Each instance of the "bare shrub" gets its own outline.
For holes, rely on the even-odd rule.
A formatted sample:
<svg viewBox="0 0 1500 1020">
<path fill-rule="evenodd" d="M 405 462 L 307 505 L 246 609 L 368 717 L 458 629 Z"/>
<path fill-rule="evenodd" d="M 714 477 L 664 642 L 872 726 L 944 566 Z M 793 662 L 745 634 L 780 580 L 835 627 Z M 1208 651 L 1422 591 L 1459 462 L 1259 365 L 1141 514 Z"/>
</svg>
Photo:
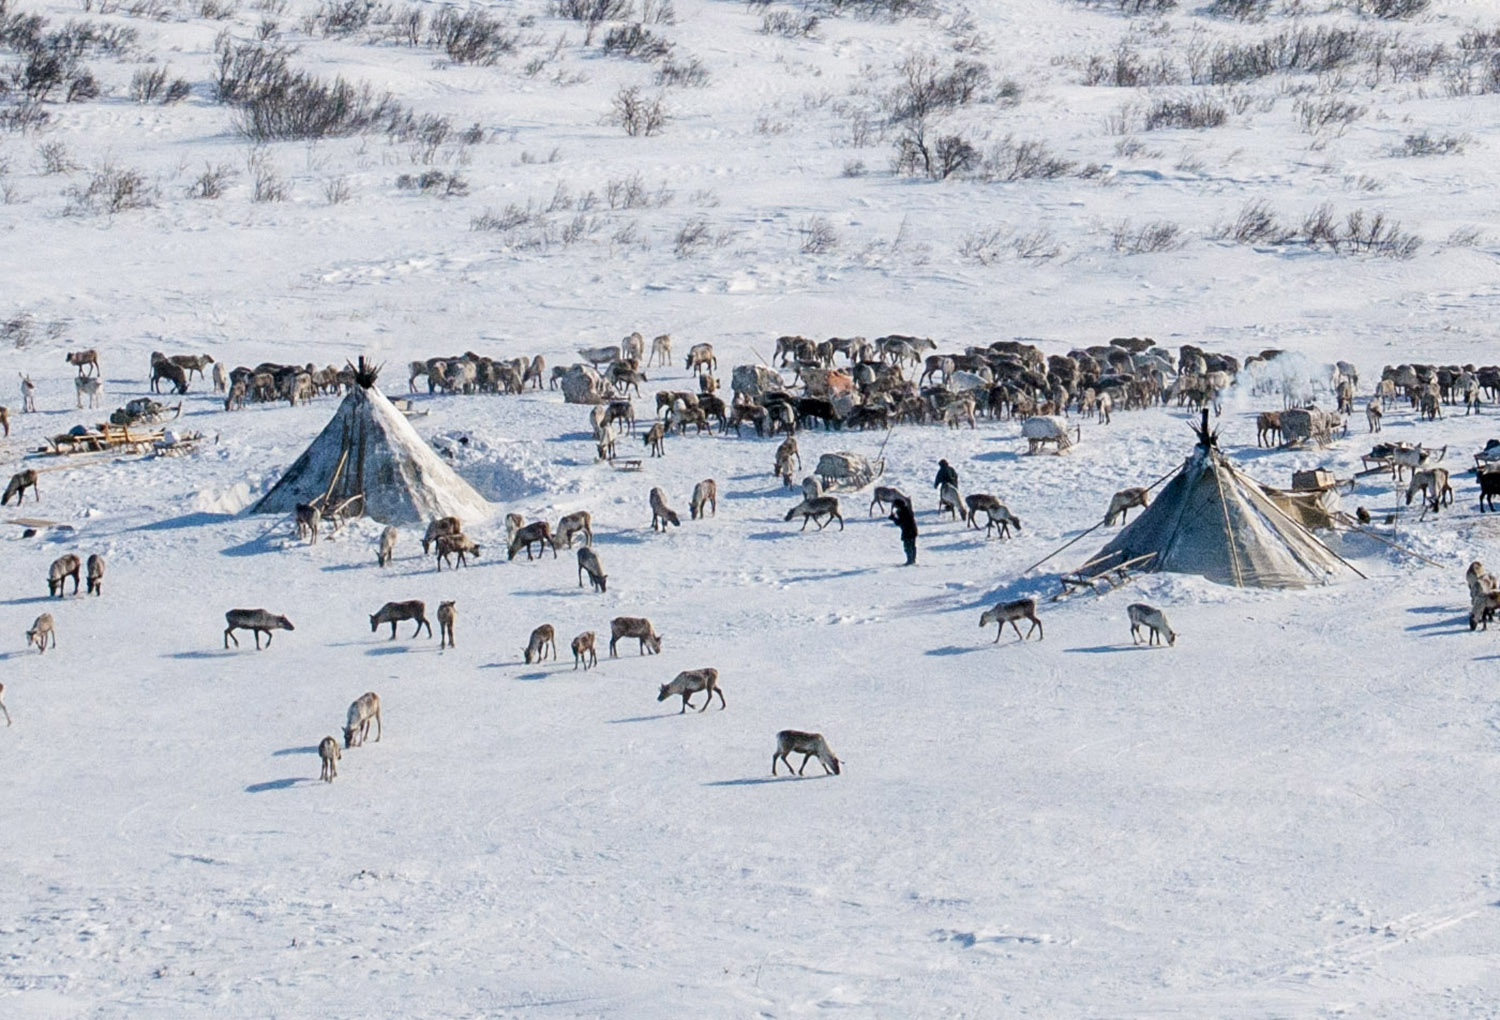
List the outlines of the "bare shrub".
<svg viewBox="0 0 1500 1020">
<path fill-rule="evenodd" d="M 637 22 L 609 29 L 602 42 L 601 47 L 604 54 L 621 56 L 646 61 L 653 61 L 665 58 L 671 51 L 673 45 Z"/>
<path fill-rule="evenodd" d="M 865 176 L 867 169 L 863 161 L 857 159 L 853 159 L 845 162 L 841 175 L 846 178 L 856 178 Z"/>
<path fill-rule="evenodd" d="M 788 10 L 778 10 L 763 15 L 759 31 L 766 35 L 775 35 L 787 38 L 803 38 L 811 36 L 817 28 L 820 20 L 816 15 L 808 15 Z"/>
<path fill-rule="evenodd" d="M 346 203 L 352 198 L 353 190 L 347 178 L 343 176 L 337 176 L 326 181 L 324 187 L 324 196 L 329 205 L 340 205 Z"/>
<path fill-rule="evenodd" d="M 316 11 L 305 19 L 304 28 L 309 34 L 336 35 L 347 35 L 365 29 L 378 9 L 367 0 L 325 0 Z"/>
<path fill-rule="evenodd" d="M 1157 99 L 1146 109 L 1143 126 L 1146 131 L 1174 128 L 1204 129 L 1222 126 L 1227 121 L 1228 115 L 1225 105 L 1201 96 L 1193 98 Z"/>
<path fill-rule="evenodd" d="M 1251 245 L 1283 245 L 1295 236 L 1295 232 L 1279 222 L 1275 214 L 1264 200 L 1252 200 L 1245 205 L 1233 221 L 1220 227 L 1211 235 L 1214 239 L 1231 240 L 1237 243 Z"/>
<path fill-rule="evenodd" d="M 454 63 L 486 66 L 494 64 L 501 55 L 515 52 L 520 36 L 508 27 L 506 23 L 478 8 L 469 8 L 460 13 L 451 7 L 443 6 L 431 19 L 429 27 L 429 41 L 443 50 Z"/>
<path fill-rule="evenodd" d="M 1454 154 L 1462 154 L 1472 141 L 1472 135 L 1433 134 L 1425 129 L 1421 133 L 1407 135 L 1401 144 L 1390 149 L 1392 155 L 1406 157 L 1419 157 Z"/>
<path fill-rule="evenodd" d="M 954 134 L 939 136 L 935 144 L 933 168 L 934 175 L 939 179 L 945 179 L 953 175 L 969 171 L 980 162 L 980 153 L 974 146 L 961 136 Z"/>
<path fill-rule="evenodd" d="M 1277 72 L 1323 73 L 1352 65 L 1370 53 L 1380 40 L 1370 30 L 1322 25 L 1310 27 L 1304 25 L 1252 41 L 1191 45 L 1187 53 L 1190 82 L 1201 85 L 1221 85 L 1255 80 Z"/>
<path fill-rule="evenodd" d="M 233 17 L 238 11 L 238 5 L 230 0 L 197 0 L 195 7 L 196 12 L 200 17 L 211 20 L 226 20 Z"/>
<path fill-rule="evenodd" d="M 1357 209 L 1346 214 L 1342 242 L 1350 251 L 1380 255 L 1386 257 L 1405 259 L 1412 257 L 1424 242 L 1415 235 L 1402 230 L 1399 221 L 1390 220 L 1384 212 L 1377 211 L 1368 215 Z"/>
<path fill-rule="evenodd" d="M 1320 100 L 1299 100 L 1297 111 L 1303 132 L 1311 134 L 1330 133 L 1336 136 L 1342 135 L 1353 122 L 1364 116 L 1368 108 L 1335 98 Z"/>
<path fill-rule="evenodd" d="M 704 217 L 693 217 L 682 225 L 674 237 L 673 246 L 674 254 L 679 258 L 686 258 L 696 254 L 711 244 L 711 234 L 708 222 Z"/>
<path fill-rule="evenodd" d="M 1456 229 L 1452 232 L 1447 240 L 1447 244 L 1451 247 L 1476 247 L 1483 239 L 1482 233 L 1478 227 L 1469 226 Z"/>
<path fill-rule="evenodd" d="M 1207 12 L 1214 16 L 1230 18 L 1241 21 L 1262 21 L 1272 8 L 1272 0 L 1211 0 L 1207 7 Z"/>
<path fill-rule="evenodd" d="M 591 45 L 598 26 L 607 21 L 616 21 L 625 19 L 630 12 L 630 0 L 554 0 L 554 11 L 559 17 L 568 18 L 586 27 L 585 45 Z"/>
<path fill-rule="evenodd" d="M 1178 85 L 1183 79 L 1183 71 L 1166 56 L 1160 55 L 1147 59 L 1128 43 L 1122 42 L 1111 55 L 1091 54 L 1085 65 L 1083 83 L 1090 86 L 1136 87 Z"/>
<path fill-rule="evenodd" d="M 41 163 L 43 175 L 66 174 L 81 168 L 72 158 L 65 144 L 60 141 L 51 141 L 42 144 L 38 149 L 38 155 Z"/>
<path fill-rule="evenodd" d="M 215 56 L 213 85 L 215 98 L 219 103 L 232 104 L 247 101 L 258 94 L 278 86 L 291 76 L 287 49 L 263 44 L 236 43 L 227 33 L 221 33 L 215 43 Z"/>
<path fill-rule="evenodd" d="M 803 222 L 799 228 L 799 233 L 802 239 L 800 248 L 801 254 L 812 255 L 822 255 L 836 250 L 840 242 L 839 234 L 831 221 L 821 216 L 814 216 Z"/>
<path fill-rule="evenodd" d="M 655 81 L 658 86 L 665 87 L 675 86 L 692 87 L 705 87 L 709 81 L 709 73 L 707 68 L 699 58 L 690 56 L 681 61 L 669 55 L 663 62 L 657 71 Z"/>
<path fill-rule="evenodd" d="M 524 209 L 512 203 L 499 212 L 488 209 L 481 215 L 471 218 L 470 227 L 471 231 L 492 231 L 509 232 L 543 217 L 541 213 L 530 205 Z"/>
<path fill-rule="evenodd" d="M 619 89 L 612 102 L 612 121 L 624 129 L 627 135 L 648 137 L 660 132 L 667 118 L 664 101 L 661 96 L 648 97 L 643 95 L 639 86 L 630 86 Z"/>
<path fill-rule="evenodd" d="M 222 197 L 229 183 L 236 175 L 232 168 L 224 164 L 212 165 L 206 164 L 203 171 L 190 187 L 188 191 L 189 197 L 200 199 L 217 199 Z"/>
<path fill-rule="evenodd" d="M 50 114 L 39 102 L 28 101 L 0 108 L 0 130 L 21 134 L 40 130 L 50 119 Z"/>
<path fill-rule="evenodd" d="M 1420 237 L 1406 231 L 1384 211 L 1369 213 L 1356 209 L 1340 217 L 1330 203 L 1323 203 L 1306 214 L 1297 228 L 1286 227 L 1263 201 L 1248 203 L 1233 223 L 1220 227 L 1213 235 L 1215 239 L 1255 245 L 1274 246 L 1298 245 L 1348 254 L 1368 254 L 1401 259 L 1411 258 L 1424 243 Z"/>
<path fill-rule="evenodd" d="M 239 103 L 236 128 L 253 141 L 312 139 L 349 136 L 367 131 L 398 128 L 403 122 L 403 110 L 389 94 L 377 95 L 366 85 L 355 85 L 341 78 L 328 83 L 297 72 Z"/>
<path fill-rule="evenodd" d="M 1008 134 L 1003 140 L 991 148 L 985 155 L 979 169 L 980 176 L 988 180 L 1011 181 L 1030 179 L 1054 179 L 1065 176 L 1073 170 L 1077 163 L 1058 157 L 1041 140 L 1017 140 Z"/>
<path fill-rule="evenodd" d="M 1358 13 L 1365 15 L 1387 20 L 1406 19 L 1427 10 L 1430 5 L 1430 0 L 1350 0 L 1348 5 Z"/>
<path fill-rule="evenodd" d="M 620 211 L 646 207 L 651 204 L 649 195 L 641 175 L 637 173 L 625 178 L 613 179 L 607 182 L 605 188 L 605 198 L 610 209 Z"/>
<path fill-rule="evenodd" d="M 441 197 L 461 196 L 468 193 L 468 181 L 457 174 L 450 174 L 437 170 L 428 170 L 418 174 L 400 174 L 394 182 L 398 188 L 405 190 L 416 190 L 426 194 L 435 194 Z M 528 211 L 527 215 L 511 226 L 519 225 L 536 217 L 533 213 Z M 487 227 L 484 229 L 509 229 L 506 227 Z"/>
<path fill-rule="evenodd" d="M 71 187 L 66 193 L 70 200 L 68 212 L 74 215 L 98 214 L 111 215 L 126 211 L 147 208 L 154 204 L 154 192 L 140 171 L 106 162 L 95 169 L 85 183 Z"/>
<path fill-rule="evenodd" d="M 990 84 L 990 73 L 981 63 L 961 58 L 944 70 L 934 57 L 918 54 L 908 57 L 898 68 L 900 82 L 888 99 L 891 119 L 896 122 L 922 119 L 936 112 L 966 105 L 978 98 L 980 91 Z"/>
<path fill-rule="evenodd" d="M 1169 252 L 1182 247 L 1183 241 L 1180 225 L 1167 221 L 1154 221 L 1138 226 L 1126 219 L 1120 221 L 1110 229 L 1110 243 L 1114 251 L 1126 254 L 1139 254 Z"/>
<path fill-rule="evenodd" d="M 165 93 L 169 78 L 169 69 L 162 64 L 153 67 L 138 69 L 132 77 L 129 93 L 132 100 L 141 104 L 153 102 Z"/>
</svg>

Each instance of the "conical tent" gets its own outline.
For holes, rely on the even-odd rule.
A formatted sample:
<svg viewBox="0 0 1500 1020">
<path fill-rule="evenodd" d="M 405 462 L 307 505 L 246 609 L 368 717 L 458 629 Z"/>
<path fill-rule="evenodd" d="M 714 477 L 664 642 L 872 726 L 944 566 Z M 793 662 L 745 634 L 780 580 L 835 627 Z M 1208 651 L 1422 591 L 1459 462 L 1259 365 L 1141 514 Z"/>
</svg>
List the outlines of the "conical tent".
<svg viewBox="0 0 1500 1020">
<path fill-rule="evenodd" d="M 357 381 L 329 423 L 275 485 L 252 509 L 254 513 L 293 513 L 297 504 L 319 502 L 324 508 L 337 506 L 356 496 L 363 496 L 361 513 L 385 524 L 414 524 L 445 516 L 456 516 L 465 523 L 487 519 L 492 513 L 491 505 L 440 458 L 374 384 L 375 372 L 361 365 Z"/>
<path fill-rule="evenodd" d="M 1242 587 L 1300 587 L 1323 582 L 1346 564 L 1321 541 L 1266 495 L 1260 486 L 1237 469 L 1205 438 L 1152 503 L 1079 571 L 1085 575 L 1098 575 L 1127 563 L 1132 569 L 1200 574 L 1216 582 Z"/>
</svg>

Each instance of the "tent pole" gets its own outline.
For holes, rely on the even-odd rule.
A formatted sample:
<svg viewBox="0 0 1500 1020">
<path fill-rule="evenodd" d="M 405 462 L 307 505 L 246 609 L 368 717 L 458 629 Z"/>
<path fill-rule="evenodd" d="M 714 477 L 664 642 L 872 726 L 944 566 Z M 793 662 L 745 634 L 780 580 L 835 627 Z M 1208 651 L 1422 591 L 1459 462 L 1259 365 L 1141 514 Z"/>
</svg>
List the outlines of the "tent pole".
<svg viewBox="0 0 1500 1020">
<path fill-rule="evenodd" d="M 1290 524 L 1304 533 L 1314 543 L 1347 567 L 1362 579 L 1368 580 L 1368 577 L 1333 550 L 1308 529 L 1292 518 L 1271 499 L 1267 496 L 1265 504 L 1277 513 Z M 1231 465 L 1231 470 L 1237 470 Z M 1246 480 L 1253 483 L 1253 479 Z"/>
<path fill-rule="evenodd" d="M 1221 513 L 1224 523 L 1225 530 L 1229 537 L 1229 548 L 1232 568 L 1234 573 L 1235 587 L 1244 588 L 1242 572 L 1237 551 L 1235 535 L 1228 513 L 1222 482 L 1219 476 L 1218 466 L 1212 459 L 1213 455 L 1210 450 L 1209 459 L 1210 466 L 1213 470 L 1214 478 L 1220 501 Z M 1204 413 L 1205 430 L 1207 421 L 1207 409 Z"/>
</svg>

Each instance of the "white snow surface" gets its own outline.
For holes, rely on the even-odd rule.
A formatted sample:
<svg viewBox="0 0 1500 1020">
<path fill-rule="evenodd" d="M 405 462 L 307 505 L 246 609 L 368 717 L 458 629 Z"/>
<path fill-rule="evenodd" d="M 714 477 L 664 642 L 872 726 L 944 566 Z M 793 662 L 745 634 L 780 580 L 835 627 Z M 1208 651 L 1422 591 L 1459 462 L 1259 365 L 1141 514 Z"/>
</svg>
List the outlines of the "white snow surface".
<svg viewBox="0 0 1500 1020">
<path fill-rule="evenodd" d="M 1445 47 L 1500 20 L 1500 4 L 1444 0 L 1395 25 L 1335 7 L 1240 24 L 1191 5 L 1149 18 L 1064 0 L 977 5 L 965 30 L 953 5 L 900 21 L 826 15 L 810 39 L 763 34 L 761 7 L 677 0 L 675 22 L 650 26 L 709 70 L 705 87 L 665 89 L 671 118 L 659 136 L 630 138 L 605 117 L 622 84 L 655 92 L 653 64 L 608 57 L 539 1 L 495 5 L 519 39 L 492 67 L 448 65 L 434 49 L 307 33 L 308 0 L 242 6 L 220 20 L 171 0 L 129 14 L 19 1 L 13 9 L 136 28 L 139 42 L 125 57 L 88 56 L 105 96 L 63 105 L 41 133 L 0 132 L 0 367 L 35 379 L 40 414 L 13 414 L 0 472 L 48 468 L 22 511 L 74 530 L 0 530 L 0 677 L 14 726 L 0 729 L 0 1017 L 352 1017 L 1475 1017 L 1500 1003 L 1500 722 L 1493 634 L 1468 632 L 1463 567 L 1496 559 L 1500 525 L 1477 510 L 1474 478 L 1455 474 L 1456 506 L 1421 519 L 1378 474 L 1343 498 L 1421 560 L 1357 535 L 1329 541 L 1367 576 L 1301 592 L 1238 591 L 1186 575 L 1150 575 L 1114 594 L 1042 604 L 1043 641 L 979 631 L 978 615 L 999 599 L 1048 594 L 1108 539 L 1099 530 L 1035 570 L 1031 565 L 1099 519 L 1111 493 L 1173 472 L 1192 447 L 1187 410 L 1118 411 L 1065 455 L 1026 457 L 1018 421 L 866 433 L 803 433 L 804 469 L 833 449 L 881 456 L 918 508 L 920 565 L 903 569 L 895 527 L 867 513 L 869 491 L 842 496 L 847 527 L 798 533 L 771 467 L 773 440 L 687 435 L 634 474 L 596 463 L 585 410 L 546 390 L 519 397 L 414 397 L 417 427 L 485 497 L 530 520 L 588 508 L 610 590 L 579 588 L 572 554 L 506 561 L 499 517 L 471 530 L 485 554 L 466 569 L 438 573 L 405 528 L 392 567 L 376 567 L 373 521 L 300 545 L 287 519 L 243 514 L 326 424 L 337 398 L 229 412 L 195 381 L 179 422 L 215 438 L 187 457 L 22 458 L 50 436 L 145 393 L 149 352 L 210 353 L 228 364 L 379 359 L 395 396 L 409 360 L 468 351 L 562 363 L 635 330 L 674 335 L 676 364 L 647 370 L 652 388 L 694 389 L 680 359 L 692 342 L 714 343 L 722 369 L 768 357 L 777 335 L 931 335 L 945 351 L 1027 336 L 1051 354 L 1132 334 L 1244 355 L 1272 346 L 1360 366 L 1362 404 L 1385 362 L 1495 362 L 1497 109 L 1491 96 L 1452 96 L 1439 81 L 1285 73 L 1226 89 L 1085 87 L 1081 64 L 1123 42 L 1183 60 L 1191 41 L 1350 25 Z M 251 150 L 209 85 L 214 36 L 248 39 L 272 19 L 298 68 L 374 83 L 416 110 L 482 126 L 483 142 L 421 154 L 382 135 L 271 144 L 253 157 L 286 185 L 285 202 L 252 202 Z M 893 174 L 878 107 L 910 51 L 951 62 L 960 43 L 1021 96 L 971 105 L 934 121 L 987 147 L 1012 134 L 1078 164 L 1061 180 L 925 180 Z M 1212 239 L 1252 199 L 1295 221 L 1318 204 L 1389 213 L 1426 242 L 1405 261 Z M 1254 413 L 1280 401 L 1235 391 L 1217 422 L 1225 451 L 1253 478 L 1286 486 L 1294 469 L 1322 465 L 1350 478 L 1368 444 L 1361 420 L 1329 451 L 1256 450 Z M 1025 524 L 1007 543 L 937 517 L 930 483 L 939 456 L 959 467 L 963 491 L 996 493 Z M 1384 437 L 1447 445 L 1455 473 L 1496 430 L 1493 403 L 1478 418 L 1388 412 Z M 1224 100 L 1230 120 L 1213 130 L 1113 131 L 1120 107 L 1178 93 Z M 156 197 L 147 209 L 71 216 L 69 196 L 104 162 L 140 169 Z M 386 735 L 344 754 L 335 783 L 319 783 L 316 746 L 364 690 L 380 693 Z M 458 648 L 365 626 L 384 601 L 456 599 Z M 822 731 L 844 764 L 841 776 L 770 777 L 770 756 L 781 728 Z M 108 558 L 103 597 L 45 597 L 47 564 L 66 551 Z M 684 715 L 655 695 L 681 669 L 717 667 L 729 707 Z M 262 606 L 295 622 L 266 649 L 221 647 L 224 610 Z M 718 514 L 655 535 L 645 498 L 658 485 L 682 516 L 695 481 L 718 480 Z M 1132 647 L 1124 606 L 1139 599 L 1164 608 L 1180 635 L 1173 649 Z M 99 347 L 106 410 L 77 411 L 65 349 Z M 152 59 L 193 83 L 180 105 L 135 104 L 129 80 Z M 1110 240 L 1121 220 L 1179 224 L 1176 250 L 1127 255 Z M 610 618 L 647 615 L 664 638 L 660 656 L 607 652 Z M 1367 108 L 1343 133 L 1301 131 L 1297 101 L 1341 97 Z M 974 256 L 976 241 L 1043 230 L 1059 253 L 1052 259 Z M 1471 135 L 1462 152 L 1402 159 L 1389 150 L 1419 131 Z M 460 173 L 469 191 L 446 198 L 397 187 L 398 174 Z M 562 661 L 523 665 L 526 636 L 544 621 L 556 627 Z M 558 206 L 512 231 L 470 230 L 475 216 Z M 58 647 L 39 656 L 21 636 L 41 611 L 56 617 Z M 586 629 L 600 636 L 599 668 L 574 671 L 567 641 Z M 204 166 L 234 171 L 222 199 L 187 197 Z M 636 175 L 645 204 L 610 209 L 607 185 Z M 699 216 L 710 241 L 678 257 L 673 239 Z M 830 221 L 837 246 L 803 252 L 812 217 Z M 48 173 L 44 144 L 68 156 Z"/>
</svg>

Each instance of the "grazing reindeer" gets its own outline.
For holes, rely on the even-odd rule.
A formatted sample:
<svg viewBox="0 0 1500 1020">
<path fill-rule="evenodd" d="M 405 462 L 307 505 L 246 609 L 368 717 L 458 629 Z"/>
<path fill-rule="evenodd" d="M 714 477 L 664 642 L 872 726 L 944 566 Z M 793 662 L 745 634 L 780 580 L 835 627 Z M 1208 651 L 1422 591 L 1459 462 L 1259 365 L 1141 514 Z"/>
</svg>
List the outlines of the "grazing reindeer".
<svg viewBox="0 0 1500 1020">
<path fill-rule="evenodd" d="M 66 578 L 71 577 L 74 582 L 74 596 L 78 591 L 82 562 L 77 555 L 70 553 L 57 558 L 49 567 L 48 576 L 49 596 L 63 597 Z"/>
<path fill-rule="evenodd" d="M 87 395 L 89 408 L 98 408 L 102 388 L 102 380 L 96 377 L 85 377 L 81 375 L 74 379 L 77 409 L 82 409 L 84 405 L 84 399 Z"/>
<path fill-rule="evenodd" d="M 311 544 L 317 544 L 322 516 L 318 507 L 312 504 L 298 503 L 295 507 L 295 532 L 297 540 L 309 539 Z"/>
<path fill-rule="evenodd" d="M 992 528 L 1002 540 L 1010 537 L 1010 529 L 1013 525 L 1018 533 L 1023 529 L 1020 519 L 1016 517 L 993 495 L 981 493 L 968 495 L 965 500 L 969 511 L 968 524 L 978 528 L 977 514 L 983 511 L 987 516 L 985 531 L 987 539 Z"/>
<path fill-rule="evenodd" d="M 398 537 L 398 529 L 393 526 L 387 526 L 381 533 L 377 555 L 377 562 L 379 566 L 384 567 L 389 566 L 392 561 L 396 542 Z"/>
<path fill-rule="evenodd" d="M 337 763 L 341 757 L 341 752 L 337 740 L 332 736 L 327 736 L 320 741 L 318 749 L 321 764 L 320 779 L 331 783 L 337 775 Z"/>
<path fill-rule="evenodd" d="M 705 479 L 695 485 L 690 502 L 690 517 L 695 520 L 705 516 L 704 511 L 706 505 L 716 517 L 716 507 L 717 491 L 716 482 L 712 479 Z"/>
<path fill-rule="evenodd" d="M 553 660 L 557 659 L 554 628 L 549 624 L 544 624 L 534 629 L 530 636 L 528 644 L 523 650 L 525 663 L 530 665 L 534 661 L 539 663 L 545 660 L 547 646 L 551 646 Z"/>
<path fill-rule="evenodd" d="M 86 562 L 86 592 L 91 595 L 102 596 L 102 585 L 105 573 L 105 559 L 97 553 L 89 556 Z"/>
<path fill-rule="evenodd" d="M 100 373 L 97 350 L 92 348 L 86 350 L 66 353 L 65 357 L 66 363 L 77 367 L 79 376 L 83 376 L 86 368 L 91 368 L 93 376 L 97 377 Z"/>
<path fill-rule="evenodd" d="M 777 774 L 778 761 L 785 764 L 791 772 L 791 766 L 788 757 L 789 753 L 801 753 L 804 757 L 796 774 L 800 776 L 811 758 L 816 756 L 825 769 L 825 774 L 841 774 L 841 768 L 839 760 L 832 752 L 822 734 L 791 730 L 783 730 L 778 733 L 776 751 L 773 755 L 773 777 Z"/>
<path fill-rule="evenodd" d="M 713 695 L 717 693 L 721 702 L 721 710 L 727 708 L 722 691 L 718 684 L 718 671 L 712 667 L 682 671 L 668 684 L 661 685 L 657 702 L 664 701 L 673 696 L 681 696 L 683 704 L 679 714 L 683 714 L 690 706 L 690 696 L 700 691 L 707 691 L 707 697 L 699 712 L 706 711 L 712 701 Z"/>
<path fill-rule="evenodd" d="M 20 385 L 23 399 L 22 408 L 22 413 L 36 413 L 35 398 L 35 387 L 28 375 L 20 374 L 21 381 Z"/>
<path fill-rule="evenodd" d="M 1420 490 L 1423 494 L 1424 503 L 1428 503 L 1434 512 L 1438 512 L 1445 501 L 1450 506 L 1453 501 L 1453 493 L 1449 478 L 1449 470 L 1439 467 L 1413 469 L 1411 480 L 1406 491 L 1406 504 L 1411 505 L 1416 492 Z"/>
<path fill-rule="evenodd" d="M 571 549 L 573 536 L 579 533 L 583 534 L 585 545 L 592 546 L 591 514 L 585 510 L 581 510 L 565 515 L 559 520 L 553 541 L 562 544 Z"/>
<path fill-rule="evenodd" d="M 827 523 L 834 519 L 838 520 L 841 532 L 844 528 L 844 521 L 841 515 L 838 498 L 834 496 L 822 496 L 804 500 L 796 506 L 790 509 L 783 520 L 789 522 L 799 515 L 803 518 L 803 525 L 799 531 L 805 531 L 806 525 L 810 520 L 818 525 L 818 530 L 823 530 Z"/>
<path fill-rule="evenodd" d="M 454 626 L 456 618 L 455 600 L 440 601 L 437 612 L 440 628 L 440 650 L 445 647 L 457 647 L 454 638 Z"/>
<path fill-rule="evenodd" d="M 442 535 L 453 535 L 462 533 L 462 526 L 459 518 L 452 516 L 435 519 L 430 523 L 422 540 L 423 556 L 430 554 L 432 544 Z"/>
<path fill-rule="evenodd" d="M 1115 493 L 1111 498 L 1105 520 L 1105 526 L 1113 526 L 1117 517 L 1124 523 L 1126 519 L 1128 509 L 1135 507 L 1140 507 L 1144 508 L 1149 506 L 1149 498 L 1147 490 L 1142 487 L 1131 487 Z"/>
<path fill-rule="evenodd" d="M 347 714 L 346 725 L 343 731 L 345 749 L 361 745 L 366 741 L 372 718 L 376 724 L 377 734 L 374 740 L 379 743 L 383 729 L 380 698 L 375 692 L 367 692 L 351 703 Z"/>
<path fill-rule="evenodd" d="M 652 487 L 649 496 L 649 500 L 652 512 L 651 526 L 653 531 L 660 530 L 664 532 L 668 524 L 680 527 L 680 519 L 677 513 L 669 508 L 666 504 L 664 493 L 659 487 Z"/>
<path fill-rule="evenodd" d="M 602 593 L 606 591 L 607 585 L 607 576 L 603 571 L 602 564 L 598 557 L 589 546 L 580 546 L 577 555 L 579 571 L 579 587 L 583 587 L 583 576 L 586 572 L 594 590 Z"/>
<path fill-rule="evenodd" d="M 547 548 L 551 548 L 556 559 L 557 555 L 556 545 L 552 541 L 550 527 L 547 521 L 538 521 L 518 529 L 508 544 L 508 559 L 513 560 L 518 552 L 524 547 L 529 561 L 533 559 L 531 545 L 539 545 L 538 555 Z"/>
<path fill-rule="evenodd" d="M 48 646 L 48 640 L 50 636 L 52 648 L 56 646 L 54 623 L 51 613 L 43 613 L 36 618 L 31 629 L 26 632 L 28 647 L 35 643 L 40 654 L 44 654 Z"/>
<path fill-rule="evenodd" d="M 663 421 L 656 421 L 643 436 L 643 444 L 650 448 L 650 456 L 655 457 L 664 456 L 664 439 L 667 433 L 667 424 Z"/>
<path fill-rule="evenodd" d="M 594 631 L 588 631 L 578 635 L 571 641 L 571 649 L 573 653 L 575 662 L 575 671 L 579 668 L 580 662 L 586 672 L 593 665 L 597 665 L 596 639 Z"/>
<path fill-rule="evenodd" d="M 1171 628 L 1163 612 L 1147 604 L 1135 602 L 1127 607 L 1133 643 L 1139 644 L 1139 632 L 1144 626 L 1148 631 L 1148 646 L 1160 643 L 1164 634 L 1169 646 L 1175 645 L 1176 634 Z"/>
<path fill-rule="evenodd" d="M 225 613 L 227 626 L 224 632 L 224 647 L 228 649 L 231 639 L 238 648 L 239 643 L 233 632 L 238 629 L 251 629 L 255 636 L 256 649 L 260 650 L 260 634 L 266 633 L 266 648 L 270 647 L 273 630 L 295 631 L 291 621 L 285 616 L 274 615 L 263 609 L 233 609 Z"/>
<path fill-rule="evenodd" d="M 516 513 L 508 513 L 505 518 L 506 534 L 506 542 L 508 547 L 513 541 L 516 534 L 525 524 L 524 516 Z"/>
<path fill-rule="evenodd" d="M 778 454 L 773 469 L 773 475 L 782 478 L 784 488 L 793 488 L 793 461 L 791 457 Z"/>
<path fill-rule="evenodd" d="M 375 614 L 369 615 L 371 630 L 374 634 L 380 625 L 389 623 L 391 630 L 390 641 L 397 637 L 397 622 L 411 620 L 416 622 L 412 638 L 418 637 L 425 625 L 429 639 L 431 635 L 431 627 L 425 615 L 425 603 L 419 600 L 411 600 L 400 602 L 388 602 Z"/>
<path fill-rule="evenodd" d="M 3 701 L 3 696 L 5 687 L 4 683 L 0 683 L 0 712 L 5 715 L 7 726 L 11 726 L 12 724 L 10 715 Z"/>
<path fill-rule="evenodd" d="M 939 490 L 939 516 L 946 511 L 952 517 L 968 522 L 968 512 L 956 486 L 950 483 L 944 482 Z"/>
<path fill-rule="evenodd" d="M 621 637 L 633 637 L 638 639 L 640 645 L 639 654 L 645 654 L 648 648 L 651 654 L 660 654 L 662 637 L 654 632 L 654 628 L 649 619 L 641 618 L 617 617 L 611 621 L 611 639 L 609 645 L 610 657 L 618 657 L 616 646 Z"/>
<path fill-rule="evenodd" d="M 1005 623 L 1009 622 L 1021 640 L 1026 640 L 1033 631 L 1040 631 L 1039 640 L 1044 639 L 1044 630 L 1040 621 L 1036 614 L 1036 600 L 1032 598 L 1025 598 L 998 604 L 982 614 L 979 626 L 983 628 L 993 623 L 998 623 L 997 634 L 995 644 L 999 642 Z M 1024 636 L 1021 633 L 1017 621 L 1022 618 L 1030 620 L 1032 625 Z"/>
<path fill-rule="evenodd" d="M 462 533 L 451 535 L 443 535 L 438 538 L 435 546 L 437 563 L 437 569 L 441 571 L 443 562 L 453 563 L 449 556 L 457 555 L 457 563 L 455 569 L 466 565 L 466 556 L 471 555 L 478 559 L 483 549 Z"/>
<path fill-rule="evenodd" d="M 870 505 L 869 514 L 872 515 L 876 506 L 880 506 L 884 514 L 888 503 L 893 507 L 898 502 L 910 503 L 909 497 L 898 489 L 884 486 L 876 486 L 874 490 L 874 498 Z"/>
<path fill-rule="evenodd" d="M 778 447 L 775 455 L 778 465 L 786 458 L 795 458 L 798 471 L 802 470 L 802 464 L 797 441 L 794 435 L 788 435 Z M 780 474 L 779 470 L 773 473 Z"/>
<path fill-rule="evenodd" d="M 24 501 L 24 494 L 28 487 L 33 491 L 34 501 L 39 502 L 38 473 L 33 469 L 26 469 L 15 474 L 10 478 L 3 495 L 0 499 L 0 506 L 5 505 L 13 495 L 19 507 Z"/>
</svg>

